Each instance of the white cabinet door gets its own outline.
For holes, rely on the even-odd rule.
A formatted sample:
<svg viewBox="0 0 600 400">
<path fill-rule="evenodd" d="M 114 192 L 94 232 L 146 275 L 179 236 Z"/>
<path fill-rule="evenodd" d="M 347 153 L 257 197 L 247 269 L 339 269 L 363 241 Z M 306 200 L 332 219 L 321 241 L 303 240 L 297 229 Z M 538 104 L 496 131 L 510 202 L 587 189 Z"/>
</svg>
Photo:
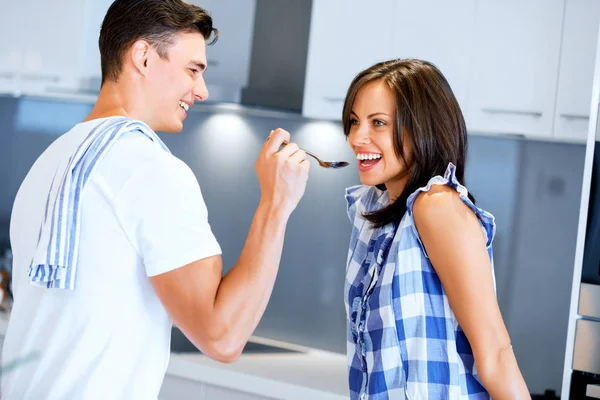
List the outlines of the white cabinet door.
<svg viewBox="0 0 600 400">
<path fill-rule="evenodd" d="M 15 79 L 21 65 L 22 52 L 21 45 L 21 40 L 19 36 L 25 16 L 25 8 L 17 6 L 8 7 L 8 4 L 3 6 L 0 15 L 0 45 L 0 93 L 11 93 L 16 90 Z"/>
<path fill-rule="evenodd" d="M 187 2 L 204 8 L 213 17 L 213 24 L 219 31 L 219 39 L 213 46 L 207 46 L 208 69 L 205 74 L 207 84 L 215 84 L 225 86 L 246 87 L 248 83 L 256 5 L 256 0 L 188 0 Z"/>
<path fill-rule="evenodd" d="M 359 0 L 313 0 L 303 104 L 303 115 L 312 118 L 340 120 L 345 96 L 348 88 L 357 73 L 377 62 L 390 59 L 392 55 L 391 46 L 392 32 L 403 21 L 395 15 L 396 0 L 373 0 L 366 2 Z"/>
<path fill-rule="evenodd" d="M 275 399 L 268 397 L 261 396 L 253 394 L 246 393 L 231 389 L 212 385 L 206 385 L 206 395 L 205 400 L 275 400 Z"/>
<path fill-rule="evenodd" d="M 275 400 L 271 398 L 243 392 L 224 387 L 212 385 L 206 383 L 194 381 L 170 375 L 166 375 L 163 382 L 159 396 L 159 400 Z"/>
<path fill-rule="evenodd" d="M 79 0 L 29 0 L 26 5 L 21 4 L 13 7 L 23 9 L 27 17 L 21 20 L 20 28 L 14 31 L 10 37 L 18 44 L 21 50 L 21 63 L 19 71 L 21 88 L 25 91 L 37 91 L 47 87 L 73 87 L 78 84 L 79 76 L 79 67 L 83 50 L 82 45 L 83 41 L 82 37 L 84 22 L 84 14 L 86 2 Z"/>
<path fill-rule="evenodd" d="M 471 82 L 467 126 L 470 132 L 508 133 L 550 137 L 552 133 L 558 72 L 561 34 L 565 0 L 479 0 L 477 7 L 473 78 Z"/>
<path fill-rule="evenodd" d="M 215 46 L 207 46 L 207 56 L 209 67 L 205 75 L 208 84 L 234 87 L 239 88 L 246 86 L 248 82 L 251 49 L 254 25 L 255 0 L 246 0 L 242 2 L 231 0 L 194 0 L 188 2 L 206 9 L 213 19 L 213 23 L 219 30 L 219 38 Z M 101 25 L 108 8 L 114 0 L 87 0 L 85 15 L 85 49 L 83 65 L 80 74 L 85 88 L 96 88 L 101 80 L 100 53 L 99 55 L 98 41 Z"/>
<path fill-rule="evenodd" d="M 393 58 L 417 58 L 432 62 L 439 68 L 449 82 L 452 89 L 464 113 L 467 109 L 469 82 L 471 78 L 473 53 L 473 43 L 475 24 L 476 0 L 460 0 L 456 1 L 436 0 L 421 0 L 417 2 L 409 0 L 400 0 L 395 19 L 400 22 L 394 25 L 393 38 Z"/>
<path fill-rule="evenodd" d="M 0 42 L 0 91 L 23 93 L 44 93 L 48 91 L 66 89 L 73 90 L 78 88 L 82 79 L 91 78 L 100 79 L 100 60 L 98 46 L 98 38 L 100 26 L 111 0 L 29 0 L 27 5 L 21 4 L 11 7 L 5 7 L 0 14 L 0 37 L 11 39 Z"/>
<path fill-rule="evenodd" d="M 4 341 L 5 337 L 4 336 L 0 336 L 0 360 L 2 360 L 2 353 Z M 0 387 L 0 393 L 1 391 L 1 385 Z"/>
<path fill-rule="evenodd" d="M 115 0 L 85 0 L 86 6 L 85 8 L 83 32 L 83 48 L 82 59 L 79 72 L 82 89 L 99 90 L 101 81 L 101 64 L 99 48 L 99 38 L 101 26 L 109 7 Z"/>
<path fill-rule="evenodd" d="M 163 381 L 158 400 L 206 400 L 206 386 L 204 383 L 177 377 L 170 375 L 166 375 Z"/>
<path fill-rule="evenodd" d="M 586 141 L 590 112 L 596 48 L 600 19 L 600 0 L 566 0 L 561 52 L 554 131 L 556 137 L 582 141 Z"/>
</svg>

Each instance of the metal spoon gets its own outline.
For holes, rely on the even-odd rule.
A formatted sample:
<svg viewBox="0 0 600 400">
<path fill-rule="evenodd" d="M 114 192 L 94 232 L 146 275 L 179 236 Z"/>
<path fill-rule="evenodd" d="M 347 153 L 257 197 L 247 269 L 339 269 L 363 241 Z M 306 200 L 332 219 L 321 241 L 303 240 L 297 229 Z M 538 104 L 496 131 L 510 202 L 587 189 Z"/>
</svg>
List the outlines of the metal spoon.
<svg viewBox="0 0 600 400">
<path fill-rule="evenodd" d="M 345 167 L 349 165 L 349 163 L 345 161 L 324 161 L 314 154 L 306 150 L 304 150 L 305 153 L 310 156 L 317 160 L 320 166 L 326 168 L 331 168 L 336 169 Z M 286 141 L 284 141 L 282 145 L 284 146 L 290 144 Z"/>
</svg>

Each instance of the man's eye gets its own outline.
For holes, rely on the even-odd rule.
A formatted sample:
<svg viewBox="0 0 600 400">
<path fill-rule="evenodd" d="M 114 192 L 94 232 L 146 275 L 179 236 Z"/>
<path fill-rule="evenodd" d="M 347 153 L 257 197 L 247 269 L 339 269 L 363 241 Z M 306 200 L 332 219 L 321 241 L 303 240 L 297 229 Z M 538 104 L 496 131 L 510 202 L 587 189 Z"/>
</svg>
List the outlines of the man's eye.
<svg viewBox="0 0 600 400">
<path fill-rule="evenodd" d="M 199 71 L 197 69 L 191 68 L 190 67 L 190 71 L 194 74 L 197 74 Z"/>
</svg>

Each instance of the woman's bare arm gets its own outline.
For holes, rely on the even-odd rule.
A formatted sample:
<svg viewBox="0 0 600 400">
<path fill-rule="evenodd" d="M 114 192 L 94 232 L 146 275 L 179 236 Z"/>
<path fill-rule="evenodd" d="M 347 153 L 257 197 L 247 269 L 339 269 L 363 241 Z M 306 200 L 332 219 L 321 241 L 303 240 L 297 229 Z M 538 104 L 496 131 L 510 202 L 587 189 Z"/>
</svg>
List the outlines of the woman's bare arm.
<svg viewBox="0 0 600 400">
<path fill-rule="evenodd" d="M 413 209 L 415 224 L 424 246 L 448 296 L 450 305 L 472 348 L 478 374 L 484 386 L 494 400 L 515 399 L 530 399 L 530 395 L 515 358 L 508 333 L 501 315 L 494 289 L 491 265 L 486 246 L 486 240 L 476 215 L 460 198 L 456 191 L 446 186 L 436 185 L 430 191 L 420 195 L 416 200 Z"/>
</svg>

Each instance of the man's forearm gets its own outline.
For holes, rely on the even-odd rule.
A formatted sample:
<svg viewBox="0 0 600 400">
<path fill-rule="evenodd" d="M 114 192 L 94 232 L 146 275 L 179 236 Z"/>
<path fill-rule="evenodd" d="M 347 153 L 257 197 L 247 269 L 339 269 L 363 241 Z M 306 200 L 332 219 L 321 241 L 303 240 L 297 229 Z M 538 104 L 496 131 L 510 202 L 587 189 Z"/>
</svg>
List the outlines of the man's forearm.
<svg viewBox="0 0 600 400">
<path fill-rule="evenodd" d="M 270 204 L 261 202 L 258 207 L 253 219 L 248 236 L 238 261 L 222 280 L 217 291 L 213 314 L 221 327 L 228 343 L 235 345 L 243 346 L 254 331 L 260 320 L 267 306 L 277 274 L 283 247 L 285 231 L 289 217 L 289 213 L 278 209 Z"/>
</svg>

